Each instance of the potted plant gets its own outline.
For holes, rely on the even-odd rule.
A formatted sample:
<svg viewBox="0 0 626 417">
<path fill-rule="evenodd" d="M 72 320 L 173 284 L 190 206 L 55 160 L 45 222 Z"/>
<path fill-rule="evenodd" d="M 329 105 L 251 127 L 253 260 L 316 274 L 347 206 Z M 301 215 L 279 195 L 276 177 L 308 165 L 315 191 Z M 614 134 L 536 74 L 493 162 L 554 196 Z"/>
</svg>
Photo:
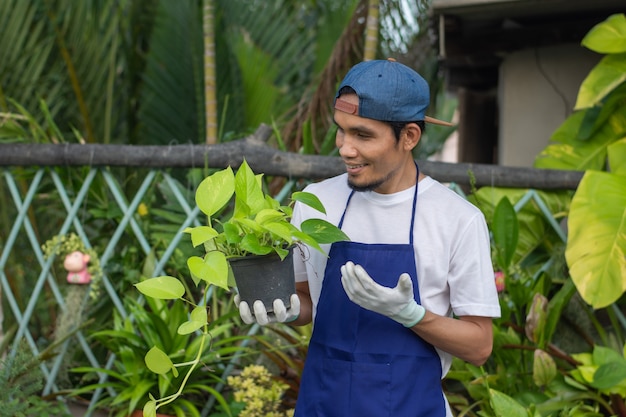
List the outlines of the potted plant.
<svg viewBox="0 0 626 417">
<path fill-rule="evenodd" d="M 148 297 L 166 300 L 181 300 L 191 307 L 189 318 L 181 323 L 177 331 L 180 335 L 198 332 L 208 335 L 209 317 L 207 309 L 210 285 L 226 289 L 237 286 L 244 301 L 242 284 L 233 270 L 241 259 L 248 258 L 253 259 L 255 280 L 263 287 L 274 288 L 267 280 L 272 277 L 286 277 L 289 288 L 283 301 L 288 305 L 288 296 L 294 292 L 293 264 L 289 260 L 293 249 L 302 243 L 323 252 L 321 245 L 349 239 L 339 228 L 322 219 L 312 219 L 304 221 L 299 229 L 290 223 L 294 203 L 298 201 L 325 213 L 324 207 L 316 196 L 305 192 L 292 193 L 290 205 L 285 205 L 263 192 L 262 175 L 255 174 L 244 159 L 236 174 L 230 167 L 216 172 L 204 179 L 198 186 L 195 197 L 198 207 L 207 217 L 207 224 L 185 229 L 190 235 L 194 247 L 203 246 L 204 256 L 192 256 L 187 259 L 191 277 L 196 286 L 204 286 L 204 290 L 198 292 L 203 298 L 199 300 L 190 300 L 184 296 L 189 293 L 181 279 L 169 276 L 163 276 L 147 279 L 135 285 L 139 291 Z M 146 356 L 146 365 L 155 372 L 163 375 L 174 372 L 179 365 L 170 360 L 168 355 L 153 347 Z M 158 408 L 175 400 L 177 395 L 149 400 L 144 407 L 144 417 L 154 417 Z M 273 273 L 259 272 L 262 264 L 268 263 L 268 258 L 285 268 L 285 273 Z M 196 359 L 186 375 L 191 374 L 200 361 Z M 249 302 L 260 298 L 256 295 L 252 295 Z M 270 295 L 268 299 L 273 300 L 279 296 Z M 271 302 L 265 306 L 271 312 Z"/>
<path fill-rule="evenodd" d="M 205 257 L 194 256 L 189 259 L 188 264 L 193 280 L 209 280 L 220 287 L 233 286 L 233 282 L 227 280 L 233 275 L 242 300 L 250 303 L 260 298 L 266 306 L 267 311 L 272 311 L 272 301 L 280 297 L 288 307 L 289 296 L 295 292 L 291 259 L 293 249 L 301 242 L 322 252 L 321 244 L 349 239 L 342 231 L 327 221 L 320 219 L 311 219 L 304 221 L 299 229 L 291 224 L 292 205 L 285 206 L 264 192 L 262 186 L 262 175 L 255 175 L 245 160 L 235 174 L 230 167 L 210 175 L 199 184 L 196 193 L 196 203 L 208 219 L 208 225 L 188 228 L 194 247 L 204 245 Z M 304 192 L 296 192 L 291 195 L 291 203 L 299 201 L 325 214 L 325 209 L 315 195 Z M 225 207 L 232 209 L 229 216 L 219 217 Z M 265 294 L 267 288 L 279 290 L 279 295 Z M 284 280 L 287 284 L 269 284 L 272 279 Z M 247 285 L 253 285 L 253 289 L 249 292 Z M 275 266 L 281 269 L 274 273 Z M 281 289 L 288 290 L 280 294 Z"/>
</svg>

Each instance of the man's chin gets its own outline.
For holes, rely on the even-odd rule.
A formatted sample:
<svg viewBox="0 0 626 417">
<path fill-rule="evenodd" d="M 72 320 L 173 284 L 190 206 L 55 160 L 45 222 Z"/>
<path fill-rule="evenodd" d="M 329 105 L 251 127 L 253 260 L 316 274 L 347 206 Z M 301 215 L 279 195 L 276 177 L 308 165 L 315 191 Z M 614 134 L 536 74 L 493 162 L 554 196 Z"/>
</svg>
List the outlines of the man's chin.
<svg viewBox="0 0 626 417">
<path fill-rule="evenodd" d="M 351 189 L 355 191 L 360 192 L 372 191 L 374 190 L 382 184 L 382 181 L 373 182 L 367 183 L 358 183 L 348 178 L 348 184 Z"/>
</svg>

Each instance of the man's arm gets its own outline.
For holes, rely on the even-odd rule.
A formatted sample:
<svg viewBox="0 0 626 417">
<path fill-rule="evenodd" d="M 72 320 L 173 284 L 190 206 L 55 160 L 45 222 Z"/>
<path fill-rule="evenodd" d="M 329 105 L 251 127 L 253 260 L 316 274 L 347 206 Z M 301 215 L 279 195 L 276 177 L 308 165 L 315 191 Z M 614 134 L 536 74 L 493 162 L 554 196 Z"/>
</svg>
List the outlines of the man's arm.
<svg viewBox="0 0 626 417">
<path fill-rule="evenodd" d="M 480 367 L 490 356 L 493 344 L 493 338 L 492 317 L 462 316 L 457 319 L 442 316 L 426 311 L 424 318 L 410 329 L 427 342 L 440 349 L 472 364 Z"/>
<path fill-rule="evenodd" d="M 309 324 L 312 320 L 312 303 L 310 295 L 309 286 L 307 281 L 302 282 L 296 282 L 295 286 L 296 288 L 296 292 L 300 300 L 300 313 L 297 319 L 296 319 L 288 324 L 295 325 L 304 325 Z"/>
<path fill-rule="evenodd" d="M 491 353 L 492 347 L 492 319 L 488 317 L 470 316 L 464 316 L 459 319 L 441 316 L 429 312 L 415 301 L 411 277 L 405 273 L 401 274 L 395 287 L 391 288 L 379 284 L 370 277 L 362 266 L 348 262 L 341 267 L 342 277 L 341 282 L 350 300 L 363 307 L 386 316 L 400 323 L 417 334 L 430 344 L 459 358 L 476 365 L 480 365 L 485 362 Z"/>
</svg>

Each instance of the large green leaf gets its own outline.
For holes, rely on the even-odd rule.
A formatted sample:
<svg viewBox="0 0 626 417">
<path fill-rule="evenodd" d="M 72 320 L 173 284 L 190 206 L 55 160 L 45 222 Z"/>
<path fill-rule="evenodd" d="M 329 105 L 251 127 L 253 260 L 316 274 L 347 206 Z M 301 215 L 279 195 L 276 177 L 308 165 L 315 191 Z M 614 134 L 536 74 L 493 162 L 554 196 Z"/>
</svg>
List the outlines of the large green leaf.
<svg viewBox="0 0 626 417">
<path fill-rule="evenodd" d="M 625 138 L 610 145 L 608 149 L 609 170 L 613 173 L 622 176 L 626 176 L 626 138 Z"/>
<path fill-rule="evenodd" d="M 626 177 L 603 172 L 587 171 L 583 177 L 572 202 L 568 224 L 569 233 L 567 250 L 565 254 L 572 278 L 583 299 L 595 308 L 605 307 L 616 301 L 626 289 L 626 191 Z"/>
<path fill-rule="evenodd" d="M 154 345 L 148 352 L 145 357 L 145 362 L 147 367 L 153 372 L 157 374 L 167 374 L 170 370 L 174 372 L 174 376 L 177 376 L 178 373 L 172 362 L 166 353 L 165 353 L 160 349 Z"/>
<path fill-rule="evenodd" d="M 266 200 L 261 185 L 261 177 L 256 175 L 252 170 L 245 159 L 235 174 L 235 192 L 236 196 L 234 217 L 245 217 L 257 213 L 266 207 Z"/>
<path fill-rule="evenodd" d="M 592 107 L 599 104 L 607 95 L 621 84 L 626 82 L 626 53 L 605 56 L 591 71 L 584 80 L 580 88 L 575 107 L 576 110 Z"/>
<path fill-rule="evenodd" d="M 505 196 L 499 202 L 496 207 L 493 218 L 492 227 L 493 238 L 496 249 L 498 266 L 504 271 L 508 268 L 516 251 L 519 234 L 519 226 L 516 212 L 509 199 Z"/>
<path fill-rule="evenodd" d="M 626 83 L 622 83 L 621 85 L 607 95 L 599 105 L 588 109 L 584 113 L 584 118 L 577 135 L 577 139 L 586 140 L 590 138 L 600 129 L 601 129 L 614 114 L 622 114 L 626 113 Z"/>
<path fill-rule="evenodd" d="M 185 291 L 184 287 L 178 279 L 170 276 L 159 276 L 161 277 L 150 278 L 134 285 L 143 294 L 150 297 L 161 299 L 177 299 L 183 296 Z"/>
<path fill-rule="evenodd" d="M 214 173 L 203 180 L 198 187 L 195 195 L 196 203 L 202 212 L 206 215 L 210 217 L 226 205 L 231 198 L 235 191 L 235 177 L 232 169 L 229 167 L 225 169 Z"/>
<path fill-rule="evenodd" d="M 201 258 L 197 256 L 193 256 L 188 259 L 187 263 L 193 280 L 198 285 L 201 280 L 206 282 L 208 284 L 212 284 L 227 289 L 228 273 L 228 264 L 225 256 L 222 252 L 212 251 L 207 253 L 205 257 Z"/>
<path fill-rule="evenodd" d="M 340 241 L 346 241 L 350 239 L 343 231 L 336 226 L 325 220 L 312 218 L 313 219 L 308 219 L 302 222 L 300 229 L 305 233 L 314 238 L 319 244 L 328 244 Z"/>
<path fill-rule="evenodd" d="M 519 229 L 515 254 L 512 259 L 512 263 L 518 263 L 538 248 L 545 244 L 554 247 L 554 243 L 548 241 L 554 237 L 543 214 L 534 202 L 530 201 L 517 211 L 517 218 Z M 531 190 L 500 188 L 494 187 L 482 187 L 469 198 L 483 211 L 490 227 L 492 228 L 495 209 L 497 203 L 506 197 L 514 204 L 518 204 Z M 557 218 L 563 216 L 569 209 L 569 198 L 566 192 L 537 192 L 538 197 L 545 203 L 548 208 Z"/>
<path fill-rule="evenodd" d="M 515 417 L 528 417 L 531 415 L 521 404 L 511 397 L 499 391 L 493 389 L 489 389 L 490 401 L 496 415 L 500 416 Z"/>
<path fill-rule="evenodd" d="M 606 160 L 606 149 L 608 145 L 624 136 L 626 132 L 626 119 L 622 115 L 622 109 L 626 110 L 626 106 L 616 107 L 615 111 L 592 137 L 584 141 L 577 139 L 579 130 L 588 110 L 584 110 L 573 114 L 556 130 L 551 139 L 551 143 L 537 156 L 534 164 L 535 168 L 552 169 L 577 170 L 583 171 L 588 169 L 603 170 Z"/>
<path fill-rule="evenodd" d="M 290 198 L 294 201 L 298 201 L 315 209 L 325 214 L 325 209 L 323 205 L 317 196 L 311 193 L 305 192 L 293 192 Z"/>
<path fill-rule="evenodd" d="M 604 21 L 596 25 L 586 34 L 581 43 L 584 46 L 596 52 L 603 54 L 610 54 L 626 52 L 626 16 L 623 14 L 615 14 L 610 16 Z"/>
</svg>

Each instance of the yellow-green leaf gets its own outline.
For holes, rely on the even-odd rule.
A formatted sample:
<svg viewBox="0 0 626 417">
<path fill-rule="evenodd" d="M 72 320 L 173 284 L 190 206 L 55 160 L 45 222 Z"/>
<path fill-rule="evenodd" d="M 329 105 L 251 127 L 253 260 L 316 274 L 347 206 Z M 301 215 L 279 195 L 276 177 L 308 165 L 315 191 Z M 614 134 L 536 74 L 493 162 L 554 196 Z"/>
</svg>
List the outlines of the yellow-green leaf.
<svg viewBox="0 0 626 417">
<path fill-rule="evenodd" d="M 149 401 L 145 403 L 143 410 L 143 417 L 156 417 L 156 401 L 152 400 Z"/>
<path fill-rule="evenodd" d="M 184 335 L 192 333 L 201 328 L 208 323 L 207 311 L 205 307 L 199 306 L 193 309 L 190 315 L 190 320 L 181 324 L 178 329 L 178 334 Z"/>
<path fill-rule="evenodd" d="M 159 276 L 161 277 L 150 278 L 134 285 L 143 294 L 150 297 L 158 299 L 177 299 L 182 297 L 185 293 L 185 289 L 182 283 L 176 278 L 169 276 Z"/>
<path fill-rule="evenodd" d="M 609 16 L 606 20 L 596 25 L 586 34 L 581 43 L 584 47 L 599 53 L 605 54 L 626 52 L 626 17 L 623 13 Z"/>
<path fill-rule="evenodd" d="M 167 373 L 171 370 L 175 370 L 173 363 L 169 357 L 162 350 L 155 346 L 151 348 L 145 356 L 145 362 L 147 367 L 153 372 L 157 374 L 163 375 Z"/>
<path fill-rule="evenodd" d="M 572 279 L 584 300 L 596 309 L 606 307 L 619 299 L 626 289 L 626 191 L 626 177 L 604 172 L 587 171 L 583 177 L 573 198 L 568 223 L 568 242 L 565 254 Z"/>
<path fill-rule="evenodd" d="M 294 192 L 291 196 L 291 200 L 300 202 L 317 210 L 325 214 L 326 214 L 325 208 L 317 196 L 311 193 L 305 192 Z"/>
<path fill-rule="evenodd" d="M 193 247 L 196 247 L 203 244 L 208 241 L 214 238 L 219 234 L 214 228 L 207 226 L 198 226 L 191 228 L 186 228 L 185 231 L 186 233 L 190 233 Z"/>
<path fill-rule="evenodd" d="M 196 203 L 202 212 L 210 217 L 223 207 L 229 201 L 233 194 L 235 189 L 234 182 L 234 174 L 231 168 L 229 167 L 225 169 L 214 173 L 203 180 L 199 185 L 196 191 Z"/>
<path fill-rule="evenodd" d="M 583 81 L 579 90 L 575 106 L 575 110 L 580 110 L 598 105 L 611 91 L 615 90 L 618 86 L 626 81 L 626 52 L 621 54 L 607 55 L 594 67 Z"/>
<path fill-rule="evenodd" d="M 228 269 L 228 264 L 225 256 L 222 252 L 216 251 L 208 252 L 204 259 L 196 256 L 189 257 L 187 262 L 192 278 L 197 285 L 201 280 L 206 282 L 208 284 L 212 284 L 227 289 Z"/>
<path fill-rule="evenodd" d="M 517 417 L 528 417 L 529 414 L 525 407 L 511 397 L 499 391 L 493 389 L 489 389 L 490 401 L 496 416 Z"/>
</svg>

